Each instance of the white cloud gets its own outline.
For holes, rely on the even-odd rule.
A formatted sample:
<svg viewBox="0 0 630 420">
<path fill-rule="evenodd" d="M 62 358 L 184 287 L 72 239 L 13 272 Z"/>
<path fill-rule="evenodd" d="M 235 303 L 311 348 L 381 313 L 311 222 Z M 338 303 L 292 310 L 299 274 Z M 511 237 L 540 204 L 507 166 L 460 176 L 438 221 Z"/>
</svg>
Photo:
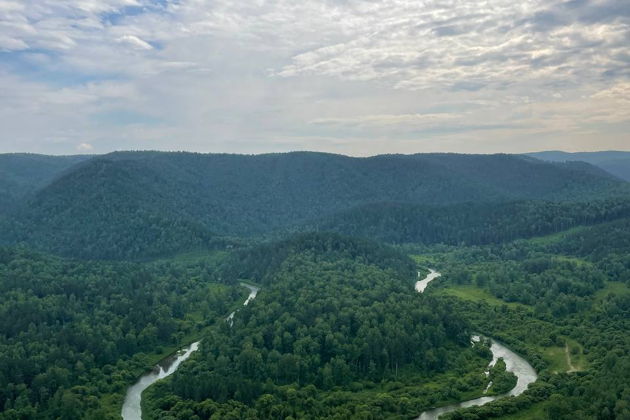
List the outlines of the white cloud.
<svg viewBox="0 0 630 420">
<path fill-rule="evenodd" d="M 91 144 L 87 143 L 81 143 L 76 146 L 76 150 L 80 152 L 83 152 L 92 151 L 94 148 Z"/>
<path fill-rule="evenodd" d="M 522 140 L 533 135 L 543 148 L 568 148 L 572 143 L 592 141 L 593 147 L 613 147 L 628 137 L 622 130 L 630 125 L 627 102 L 630 57 L 626 46 L 630 31 L 630 7 L 613 0 L 590 2 L 483 0 L 388 0 L 236 2 L 227 0 L 162 2 L 147 0 L 0 0 L 0 50 L 10 55 L 0 63 L 0 122 L 6 137 L 0 139 L 0 150 L 16 150 L 13 139 L 20 139 L 25 148 L 47 150 L 46 138 L 65 139 L 54 146 L 72 149 L 84 141 L 99 150 L 127 148 L 178 148 L 205 151 L 255 151 L 295 148 L 315 148 L 364 154 L 374 151 L 469 150 L 531 150 Z M 93 116 L 132 109 L 148 118 L 130 127 L 108 126 Z"/>
<path fill-rule="evenodd" d="M 132 35 L 125 35 L 117 40 L 120 42 L 127 44 L 131 46 L 136 49 L 145 50 L 150 50 L 154 48 L 150 44 L 136 36 Z"/>
<path fill-rule="evenodd" d="M 20 39 L 13 38 L 4 36 L 0 34 L 0 51 L 16 51 L 28 49 L 29 47 L 27 43 Z"/>
</svg>

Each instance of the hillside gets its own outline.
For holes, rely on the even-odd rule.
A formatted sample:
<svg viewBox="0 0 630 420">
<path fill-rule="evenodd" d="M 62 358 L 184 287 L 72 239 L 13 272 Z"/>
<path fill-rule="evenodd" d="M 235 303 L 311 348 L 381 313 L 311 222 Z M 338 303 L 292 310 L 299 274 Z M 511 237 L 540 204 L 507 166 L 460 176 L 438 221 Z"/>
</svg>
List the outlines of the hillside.
<svg viewBox="0 0 630 420">
<path fill-rule="evenodd" d="M 378 203 L 402 203 L 416 205 L 451 205 L 459 203 L 493 203 L 537 199 L 556 201 L 604 198 L 628 190 L 627 185 L 599 169 L 584 163 L 545 163 L 532 158 L 510 155 L 468 155 L 446 154 L 386 155 L 364 158 L 305 152 L 256 156 L 149 152 L 120 152 L 94 158 L 67 171 L 23 203 L 3 229 L 6 243 L 23 242 L 47 251 L 84 258 L 141 258 L 206 247 L 217 236 L 253 236 L 300 225 L 358 207 Z"/>
<path fill-rule="evenodd" d="M 416 243 L 429 244 L 442 243 L 454 245 L 475 245 L 508 242 L 515 239 L 544 235 L 565 230 L 575 226 L 595 224 L 630 216 L 630 199 L 618 198 L 585 202 L 558 202 L 534 200 L 497 203 L 487 203 L 483 202 L 456 204 L 444 206 L 433 206 L 409 204 L 380 203 L 357 207 L 296 228 L 300 230 L 332 231 L 348 235 L 377 239 L 392 243 Z"/>
<path fill-rule="evenodd" d="M 570 153 L 559 151 L 544 151 L 546 152 L 529 153 L 528 156 L 534 157 L 543 160 L 557 162 L 580 161 L 586 162 L 599 167 L 623 180 L 630 181 L 630 152 L 618 151 L 588 152 Z"/>
<path fill-rule="evenodd" d="M 18 153 L 0 154 L 0 215 L 5 213 L 14 208 L 15 204 L 27 197 L 31 194 L 45 186 L 61 173 L 74 165 L 92 157 L 87 155 L 67 156 L 52 156 Z"/>
</svg>

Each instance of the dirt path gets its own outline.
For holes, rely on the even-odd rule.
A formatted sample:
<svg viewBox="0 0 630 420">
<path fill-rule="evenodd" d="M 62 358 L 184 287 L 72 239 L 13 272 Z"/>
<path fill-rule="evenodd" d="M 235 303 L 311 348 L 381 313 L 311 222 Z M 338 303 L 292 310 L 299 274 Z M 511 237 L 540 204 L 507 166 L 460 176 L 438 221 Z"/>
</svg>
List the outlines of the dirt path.
<svg viewBox="0 0 630 420">
<path fill-rule="evenodd" d="M 572 362 L 570 354 L 569 347 L 567 343 L 565 343 L 565 353 L 566 357 L 567 365 L 569 368 L 567 371 L 567 373 L 576 372 L 579 370 L 572 364 Z"/>
</svg>

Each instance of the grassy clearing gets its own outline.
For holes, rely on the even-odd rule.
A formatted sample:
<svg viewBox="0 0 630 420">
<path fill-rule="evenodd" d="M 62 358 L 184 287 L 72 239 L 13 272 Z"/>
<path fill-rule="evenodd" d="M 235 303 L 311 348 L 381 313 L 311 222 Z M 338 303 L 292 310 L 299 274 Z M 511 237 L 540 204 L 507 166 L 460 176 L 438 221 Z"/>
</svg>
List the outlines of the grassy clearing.
<svg viewBox="0 0 630 420">
<path fill-rule="evenodd" d="M 533 244 L 542 245 L 551 245 L 560 242 L 565 239 L 567 235 L 579 232 L 585 229 L 585 226 L 579 226 L 570 229 L 547 235 L 534 237 L 527 240 Z"/>
<path fill-rule="evenodd" d="M 540 348 L 540 351 L 544 358 L 549 364 L 548 368 L 552 373 L 565 372 L 569 370 L 566 358 L 565 350 L 565 346 L 552 346 L 554 347 Z"/>
<path fill-rule="evenodd" d="M 551 259 L 558 261 L 564 261 L 573 263 L 577 266 L 582 266 L 587 265 L 592 266 L 593 264 L 592 262 L 584 260 L 584 259 L 576 257 L 563 255 L 554 255 Z"/>
<path fill-rule="evenodd" d="M 596 301 L 600 301 L 610 294 L 622 295 L 625 294 L 630 294 L 630 287 L 622 282 L 617 282 L 609 281 L 603 289 L 597 291 L 595 295 Z"/>
<path fill-rule="evenodd" d="M 549 370 L 554 373 L 576 371 L 581 371 L 587 368 L 588 363 L 583 353 L 583 347 L 575 340 L 565 337 L 560 338 L 565 341 L 565 346 L 540 347 L 539 350 L 543 357 L 549 364 Z"/>
<path fill-rule="evenodd" d="M 491 305 L 496 306 L 506 305 L 513 309 L 520 308 L 524 308 L 528 310 L 532 310 L 530 306 L 524 304 L 504 301 L 494 296 L 487 291 L 472 285 L 458 285 L 454 286 L 450 285 L 448 287 L 440 289 L 434 289 L 433 293 L 437 295 L 450 296 L 454 296 L 464 300 L 476 302 L 485 302 Z"/>
</svg>

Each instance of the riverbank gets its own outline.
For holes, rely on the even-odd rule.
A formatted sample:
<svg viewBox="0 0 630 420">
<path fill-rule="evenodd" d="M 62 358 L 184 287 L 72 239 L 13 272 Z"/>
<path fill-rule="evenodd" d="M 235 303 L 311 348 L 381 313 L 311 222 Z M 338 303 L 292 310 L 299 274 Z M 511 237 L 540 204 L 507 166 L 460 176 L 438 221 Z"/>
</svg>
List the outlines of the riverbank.
<svg viewBox="0 0 630 420">
<path fill-rule="evenodd" d="M 513 373 L 517 378 L 517 382 L 514 388 L 505 394 L 494 396 L 485 396 L 440 407 L 425 411 L 416 420 L 437 420 L 439 416 L 459 409 L 475 406 L 480 406 L 499 399 L 509 396 L 516 396 L 522 394 L 527 388 L 529 384 L 535 382 L 537 378 L 536 370 L 523 358 L 512 351 L 501 343 L 490 338 L 491 344 L 490 350 L 492 353 L 493 358 L 489 365 L 489 368 L 495 365 L 498 359 L 502 358 L 505 363 L 507 371 Z M 430 272 L 426 277 L 415 284 L 415 290 L 419 293 L 423 293 L 430 282 L 441 276 L 441 274 L 429 268 Z M 473 336 L 472 341 L 478 341 L 480 336 Z"/>
<path fill-rule="evenodd" d="M 475 406 L 480 406 L 496 400 L 510 396 L 516 396 L 522 394 L 530 384 L 536 381 L 537 375 L 532 366 L 523 358 L 518 355 L 502 344 L 490 338 L 491 342 L 490 350 L 492 353 L 493 359 L 489 366 L 493 366 L 499 358 L 503 359 L 506 365 L 506 370 L 515 374 L 517 378 L 517 382 L 514 388 L 505 394 L 494 396 L 484 396 L 474 399 L 460 402 L 428 410 L 422 413 L 416 420 L 437 420 L 439 416 L 459 409 Z"/>
<path fill-rule="evenodd" d="M 143 374 L 138 381 L 128 388 L 125 396 L 122 402 L 122 408 L 119 412 L 124 420 L 141 420 L 141 395 L 144 390 L 157 381 L 170 375 L 176 371 L 180 364 L 190 357 L 193 352 L 197 351 L 200 341 L 199 340 L 205 330 L 212 327 L 215 323 L 200 330 L 189 333 L 186 338 L 190 338 L 189 342 L 194 341 L 190 345 L 183 347 L 179 346 L 170 348 L 168 353 L 157 354 L 153 359 L 163 356 L 149 366 L 154 366 L 148 373 L 146 368 Z M 247 305 L 251 300 L 255 298 L 260 288 L 244 283 L 239 284 L 248 289 L 247 297 L 242 305 Z M 231 313 L 229 317 L 233 317 L 237 309 Z"/>
</svg>

